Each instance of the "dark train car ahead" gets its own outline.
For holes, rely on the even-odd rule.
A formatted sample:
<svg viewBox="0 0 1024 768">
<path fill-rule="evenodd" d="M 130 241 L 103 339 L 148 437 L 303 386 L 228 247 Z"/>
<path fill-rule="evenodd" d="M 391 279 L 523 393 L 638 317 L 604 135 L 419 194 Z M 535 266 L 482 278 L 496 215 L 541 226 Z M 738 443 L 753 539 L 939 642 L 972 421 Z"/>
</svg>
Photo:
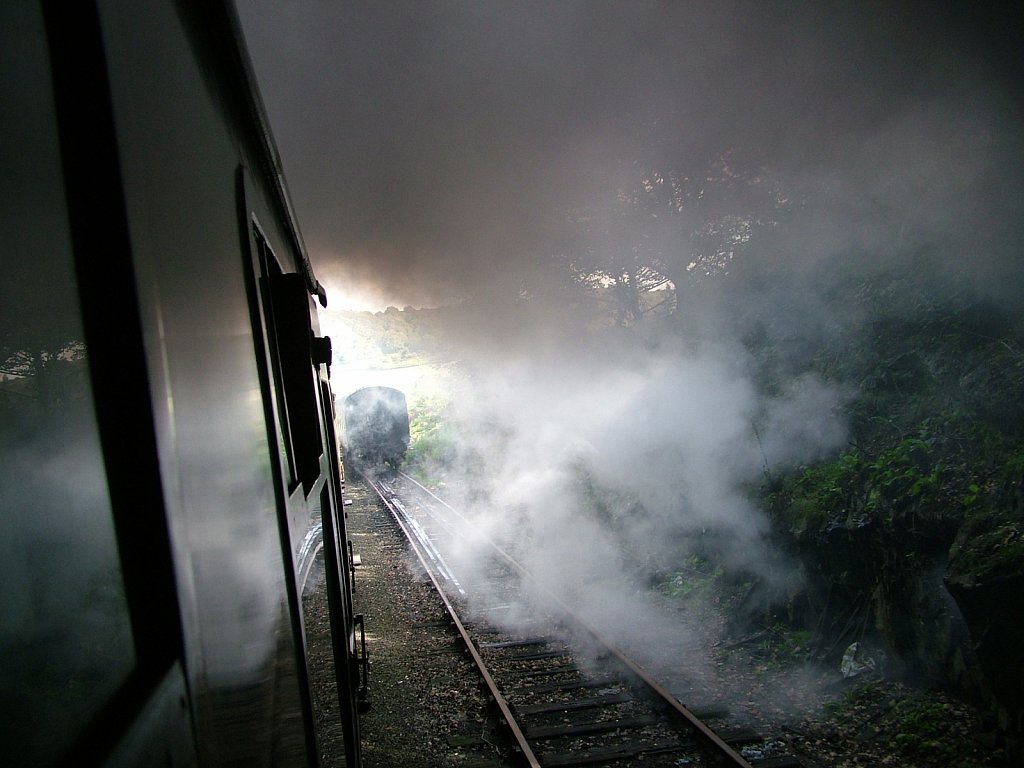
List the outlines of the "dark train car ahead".
<svg viewBox="0 0 1024 768">
<path fill-rule="evenodd" d="M 406 397 L 401 391 L 387 387 L 367 387 L 354 392 L 345 399 L 343 407 L 345 456 L 357 468 L 364 469 L 383 468 L 387 465 L 396 470 L 404 459 L 410 438 L 410 427 Z"/>
<path fill-rule="evenodd" d="M 303 609 L 310 554 L 323 549 L 334 647 L 336 694 L 331 731 L 343 732 L 343 765 L 360 766 L 359 713 L 365 688 L 361 617 L 354 615 L 329 369 L 330 341 L 320 335 L 317 305 L 327 301 L 305 252 L 233 10 L 228 2 L 158 0 L 6 0 L 1 3 L 0 225 L 4 239 L 0 308 L 0 766 L 319 766 L 322 740 L 311 687 Z"/>
</svg>

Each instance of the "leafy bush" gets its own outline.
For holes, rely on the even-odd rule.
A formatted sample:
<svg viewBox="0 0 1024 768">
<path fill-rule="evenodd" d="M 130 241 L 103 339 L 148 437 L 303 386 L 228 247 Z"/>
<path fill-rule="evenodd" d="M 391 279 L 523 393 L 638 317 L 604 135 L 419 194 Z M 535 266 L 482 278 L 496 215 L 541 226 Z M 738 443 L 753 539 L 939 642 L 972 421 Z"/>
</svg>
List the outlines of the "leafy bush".
<svg viewBox="0 0 1024 768">
<path fill-rule="evenodd" d="M 449 465 L 455 457 L 458 437 L 449 417 L 448 403 L 439 398 L 423 398 L 416 401 L 410 409 L 410 445 L 406 455 L 406 464 L 411 471 L 424 477 Z"/>
<path fill-rule="evenodd" d="M 899 702 L 893 711 L 896 718 L 893 729 L 896 733 L 889 742 L 893 752 L 910 761 L 925 765 L 942 765 L 972 766 L 981 765 L 980 759 L 987 751 L 975 737 L 974 729 L 959 716 L 956 708 L 949 702 L 939 698 L 913 698 Z"/>
</svg>

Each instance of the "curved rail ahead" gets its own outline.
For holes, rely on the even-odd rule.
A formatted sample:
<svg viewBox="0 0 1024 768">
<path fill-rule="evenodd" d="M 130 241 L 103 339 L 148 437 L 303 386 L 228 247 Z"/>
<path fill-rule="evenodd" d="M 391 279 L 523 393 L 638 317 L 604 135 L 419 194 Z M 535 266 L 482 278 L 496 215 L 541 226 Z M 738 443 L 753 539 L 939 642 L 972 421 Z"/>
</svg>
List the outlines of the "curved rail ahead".
<svg viewBox="0 0 1024 768">
<path fill-rule="evenodd" d="M 437 578 L 437 569 L 443 561 L 436 549 L 394 494 L 389 492 L 375 479 L 366 476 L 367 481 L 380 497 L 409 541 L 443 603 L 447 612 L 472 658 L 501 714 L 508 726 L 519 750 L 531 768 L 541 768 L 541 764 L 532 749 L 502 693 L 478 651 L 456 608 Z"/>
<path fill-rule="evenodd" d="M 512 709 L 480 654 L 453 601 L 448 595 L 437 575 L 452 583 L 461 594 L 465 592 L 441 554 L 422 527 L 388 485 L 368 476 L 367 481 L 380 497 L 411 544 L 468 650 L 527 764 L 539 768 L 542 764 L 528 741 L 524 728 L 518 723 Z M 495 554 L 548 600 L 576 626 L 583 630 L 589 637 L 635 677 L 681 723 L 701 742 L 728 766 L 739 768 L 754 768 L 750 763 L 627 655 L 579 616 L 555 594 L 532 578 L 528 570 L 497 544 L 483 538 Z M 403 473 L 398 473 L 407 481 L 413 484 L 467 524 L 471 524 L 468 519 L 413 478 Z"/>
</svg>

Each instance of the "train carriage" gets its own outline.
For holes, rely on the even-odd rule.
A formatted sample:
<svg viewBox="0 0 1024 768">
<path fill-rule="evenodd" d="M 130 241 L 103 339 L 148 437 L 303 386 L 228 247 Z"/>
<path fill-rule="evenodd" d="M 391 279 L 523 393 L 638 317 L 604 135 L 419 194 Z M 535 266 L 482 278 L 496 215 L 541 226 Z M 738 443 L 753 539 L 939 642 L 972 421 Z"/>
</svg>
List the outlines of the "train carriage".
<svg viewBox="0 0 1024 768">
<path fill-rule="evenodd" d="M 232 6 L 226 3 L 131 0 L 64 3 L 14 0 L 0 4 L 3 80 L 0 219 L 5 237 L 0 303 L 0 756 L 2 765 L 176 765 L 314 766 L 320 764 L 301 606 L 310 538 L 322 530 L 346 765 L 359 766 L 359 712 L 365 693 L 365 662 L 355 638 L 360 618 L 353 613 L 330 380 L 330 343 L 320 335 L 316 305 L 326 303 L 298 230 Z"/>
<path fill-rule="evenodd" d="M 347 458 L 353 465 L 362 469 L 374 471 L 385 468 L 397 469 L 404 459 L 410 440 L 410 426 L 406 396 L 400 391 L 391 387 L 375 386 L 360 389 L 350 394 L 344 401 L 343 407 L 344 425 L 344 444 Z"/>
</svg>

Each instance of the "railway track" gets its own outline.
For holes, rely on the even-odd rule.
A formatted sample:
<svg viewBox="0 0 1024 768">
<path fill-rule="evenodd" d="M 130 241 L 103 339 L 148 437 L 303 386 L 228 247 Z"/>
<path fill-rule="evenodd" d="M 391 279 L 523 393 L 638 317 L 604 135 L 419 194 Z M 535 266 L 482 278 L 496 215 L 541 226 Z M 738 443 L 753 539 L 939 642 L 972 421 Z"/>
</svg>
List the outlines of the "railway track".
<svg viewBox="0 0 1024 768">
<path fill-rule="evenodd" d="M 786 754 L 752 762 L 742 755 L 743 744 L 763 741 L 758 734 L 728 726 L 724 710 L 691 711 L 626 655 L 578 617 L 552 593 L 545 594 L 544 609 L 523 613 L 523 592 L 543 590 L 507 550 L 489 541 L 485 563 L 475 562 L 472 581 L 451 566 L 438 542 L 471 536 L 480 541 L 469 520 L 410 477 L 401 474 L 388 480 L 367 478 L 412 545 L 498 709 L 524 765 L 541 767 L 627 764 L 633 766 L 734 766 L 748 768 L 796 768 L 802 763 Z"/>
</svg>

